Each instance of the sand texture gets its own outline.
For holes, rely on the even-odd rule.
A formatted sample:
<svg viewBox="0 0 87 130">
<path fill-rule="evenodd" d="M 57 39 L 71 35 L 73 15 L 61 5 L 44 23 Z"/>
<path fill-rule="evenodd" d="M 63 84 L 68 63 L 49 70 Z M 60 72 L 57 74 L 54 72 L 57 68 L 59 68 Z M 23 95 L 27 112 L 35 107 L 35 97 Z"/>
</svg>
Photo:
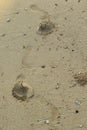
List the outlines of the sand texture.
<svg viewBox="0 0 87 130">
<path fill-rule="evenodd" d="M 0 130 L 87 130 L 87 0 L 0 0 Z"/>
</svg>

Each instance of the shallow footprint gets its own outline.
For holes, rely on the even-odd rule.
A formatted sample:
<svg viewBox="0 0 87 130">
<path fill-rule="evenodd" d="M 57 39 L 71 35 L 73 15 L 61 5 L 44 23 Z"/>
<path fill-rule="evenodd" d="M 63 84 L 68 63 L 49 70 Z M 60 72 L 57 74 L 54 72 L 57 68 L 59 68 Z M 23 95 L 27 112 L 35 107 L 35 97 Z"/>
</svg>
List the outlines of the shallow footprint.
<svg viewBox="0 0 87 130">
<path fill-rule="evenodd" d="M 32 11 L 34 11 L 39 12 L 44 14 L 48 14 L 49 13 L 40 8 L 36 5 L 35 4 L 31 4 L 30 7 Z"/>
</svg>

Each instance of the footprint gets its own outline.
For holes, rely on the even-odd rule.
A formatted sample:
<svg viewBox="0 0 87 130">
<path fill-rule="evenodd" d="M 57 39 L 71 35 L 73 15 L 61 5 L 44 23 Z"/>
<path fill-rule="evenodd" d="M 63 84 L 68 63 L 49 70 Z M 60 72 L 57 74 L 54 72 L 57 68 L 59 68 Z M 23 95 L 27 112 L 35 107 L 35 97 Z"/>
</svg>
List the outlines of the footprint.
<svg viewBox="0 0 87 130">
<path fill-rule="evenodd" d="M 55 25 L 50 21 L 42 21 L 42 23 L 40 23 L 40 25 L 38 29 L 37 33 L 41 35 L 47 35 L 52 33 L 55 27 Z"/>
<path fill-rule="evenodd" d="M 20 74 L 17 78 L 17 80 L 12 90 L 12 93 L 13 97 L 14 97 L 19 100 L 23 101 L 27 101 L 32 97 L 34 96 L 34 92 L 33 88 L 22 79 L 23 78 L 25 77 L 21 77 L 21 76 Z M 23 76 L 23 75 L 22 74 L 22 76 Z"/>
<path fill-rule="evenodd" d="M 47 35 L 52 33 L 55 27 L 54 23 L 52 21 L 51 23 L 50 16 L 47 11 L 43 11 L 45 10 L 39 8 L 37 5 L 33 4 L 31 5 L 30 6 L 31 10 L 37 12 L 41 13 L 44 15 L 41 17 L 41 21 L 38 29 L 37 34 L 43 35 Z"/>
</svg>

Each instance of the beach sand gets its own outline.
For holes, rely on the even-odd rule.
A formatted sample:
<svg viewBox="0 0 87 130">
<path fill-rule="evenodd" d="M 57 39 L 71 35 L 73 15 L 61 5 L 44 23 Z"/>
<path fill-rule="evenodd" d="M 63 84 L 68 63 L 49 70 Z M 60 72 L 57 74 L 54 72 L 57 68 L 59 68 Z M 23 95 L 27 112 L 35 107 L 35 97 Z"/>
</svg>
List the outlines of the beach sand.
<svg viewBox="0 0 87 130">
<path fill-rule="evenodd" d="M 0 130 L 81 130 L 87 130 L 87 67 L 87 0 L 24 0 L 3 0 L 3 2 L 0 0 Z M 14 86 L 19 80 L 26 82 L 34 91 L 34 95 L 28 100 L 22 101 L 15 98 L 12 92 Z M 84 85 L 77 81 L 81 80 L 81 81 L 86 81 Z M 79 76 L 83 72 L 83 77 Z M 75 73 L 77 76 L 76 78 Z"/>
</svg>

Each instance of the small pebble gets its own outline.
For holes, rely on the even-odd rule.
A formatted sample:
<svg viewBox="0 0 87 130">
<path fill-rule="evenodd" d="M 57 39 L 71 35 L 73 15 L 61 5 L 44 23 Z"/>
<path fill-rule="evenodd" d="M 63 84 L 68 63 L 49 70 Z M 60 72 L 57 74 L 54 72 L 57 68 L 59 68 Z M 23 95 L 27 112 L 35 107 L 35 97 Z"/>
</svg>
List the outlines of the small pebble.
<svg viewBox="0 0 87 130">
<path fill-rule="evenodd" d="M 72 53 L 74 50 L 75 49 L 72 49 Z"/>
<path fill-rule="evenodd" d="M 43 65 L 42 64 L 41 68 L 45 68 L 47 66 Z"/>
<path fill-rule="evenodd" d="M 29 10 L 27 9 L 29 8 L 24 8 L 25 11 Z"/>
<path fill-rule="evenodd" d="M 23 49 L 27 48 L 25 47 L 27 46 L 23 45 Z"/>
<path fill-rule="evenodd" d="M 76 114 L 80 112 L 78 111 L 77 109 L 75 112 Z"/>
<path fill-rule="evenodd" d="M 75 103 L 76 105 L 80 105 L 82 103 L 78 100 L 76 100 Z"/>
<path fill-rule="evenodd" d="M 10 22 L 12 20 L 9 18 L 7 18 L 6 22 Z"/>
<path fill-rule="evenodd" d="M 59 89 L 59 83 L 57 83 L 56 88 L 57 89 Z"/>
<path fill-rule="evenodd" d="M 84 126 L 82 124 L 78 126 L 81 128 Z"/>
<path fill-rule="evenodd" d="M 45 124 L 49 124 L 50 123 L 49 120 L 45 120 Z"/>
<path fill-rule="evenodd" d="M 55 6 L 58 6 L 57 2 L 56 4 L 55 2 Z"/>
<path fill-rule="evenodd" d="M 58 87 L 60 86 L 56 86 L 56 89 L 60 88 Z"/>
<path fill-rule="evenodd" d="M 24 33 L 23 36 L 26 36 L 28 34 Z"/>
</svg>

